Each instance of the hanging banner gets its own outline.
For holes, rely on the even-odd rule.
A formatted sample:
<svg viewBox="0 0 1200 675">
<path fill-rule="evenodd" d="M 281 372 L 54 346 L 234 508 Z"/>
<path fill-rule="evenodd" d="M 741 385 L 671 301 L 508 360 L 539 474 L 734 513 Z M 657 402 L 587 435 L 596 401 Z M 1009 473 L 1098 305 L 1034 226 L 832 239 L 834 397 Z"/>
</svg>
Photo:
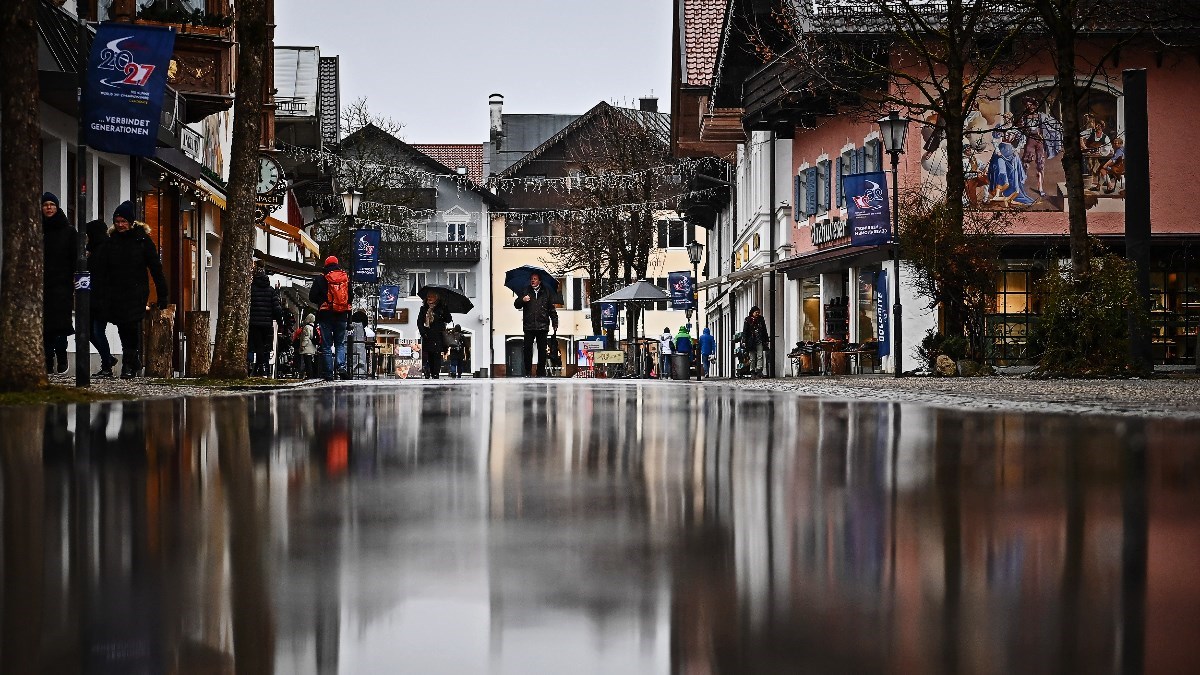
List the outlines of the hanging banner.
<svg viewBox="0 0 1200 675">
<path fill-rule="evenodd" d="M 399 285 L 385 285 L 381 286 L 379 300 L 379 312 L 381 317 L 388 318 L 394 318 L 399 294 Z"/>
<path fill-rule="evenodd" d="M 175 37 L 175 30 L 164 27 L 105 22 L 98 26 L 88 64 L 83 95 L 82 117 L 87 145 L 98 150 L 122 155 L 151 156 L 155 154 L 168 67 L 172 57 Z"/>
<path fill-rule="evenodd" d="M 601 328 L 614 329 L 618 326 L 618 305 L 615 303 L 600 303 L 601 319 Z"/>
<path fill-rule="evenodd" d="M 671 304 L 671 309 L 678 310 L 686 310 L 693 309 L 693 280 L 689 272 L 671 272 L 668 276 L 668 282 Z"/>
<path fill-rule="evenodd" d="M 366 229 L 354 230 L 353 241 L 353 280 L 359 282 L 374 283 L 378 281 L 379 248 L 380 240 L 380 230 Z"/>
<path fill-rule="evenodd" d="M 874 246 L 888 244 L 891 240 L 891 224 L 886 192 L 886 177 L 882 171 L 844 176 L 844 183 L 847 211 L 847 220 L 851 238 L 851 244 L 855 246 Z"/>
<path fill-rule="evenodd" d="M 888 307 L 888 298 L 890 289 L 888 287 L 888 274 L 886 270 L 882 270 L 876 274 L 875 288 L 876 310 L 876 326 L 877 354 L 881 357 L 890 355 L 890 329 Z"/>
</svg>

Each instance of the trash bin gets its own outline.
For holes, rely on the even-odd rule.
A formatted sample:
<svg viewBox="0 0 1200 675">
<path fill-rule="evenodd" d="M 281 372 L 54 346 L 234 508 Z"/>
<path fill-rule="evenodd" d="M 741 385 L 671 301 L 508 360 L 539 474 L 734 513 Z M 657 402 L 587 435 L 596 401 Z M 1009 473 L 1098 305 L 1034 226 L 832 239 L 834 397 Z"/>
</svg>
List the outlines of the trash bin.
<svg viewBox="0 0 1200 675">
<path fill-rule="evenodd" d="M 689 354 L 673 354 L 670 356 L 671 362 L 671 379 L 676 380 L 686 380 L 690 379 L 691 361 Z"/>
</svg>

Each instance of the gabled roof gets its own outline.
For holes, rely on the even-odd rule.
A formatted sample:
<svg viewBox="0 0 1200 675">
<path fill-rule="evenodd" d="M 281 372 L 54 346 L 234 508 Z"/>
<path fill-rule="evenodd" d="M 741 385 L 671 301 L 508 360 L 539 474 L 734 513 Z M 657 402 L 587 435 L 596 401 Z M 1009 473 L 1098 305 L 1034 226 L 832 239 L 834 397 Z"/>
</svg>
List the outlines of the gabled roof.
<svg viewBox="0 0 1200 675">
<path fill-rule="evenodd" d="M 685 74 L 684 84 L 692 86 L 711 86 L 720 46 L 722 29 L 728 4 L 727 0 L 679 0 L 682 4 L 682 70 Z"/>
<path fill-rule="evenodd" d="M 409 144 L 379 128 L 373 124 L 367 124 L 342 140 L 340 144 L 341 149 L 359 142 L 379 142 L 384 143 L 393 148 L 405 159 L 433 173 L 448 176 L 457 176 L 456 171 L 448 166 L 420 150 L 414 145 Z M 490 204 L 494 205 L 503 203 L 496 195 L 477 183 L 468 176 L 467 187 L 472 191 L 478 193 Z"/>
<path fill-rule="evenodd" d="M 604 102 L 600 102 L 590 110 L 577 118 L 553 136 L 500 173 L 500 177 L 511 177 L 593 120 L 604 114 L 614 114 L 621 115 L 642 126 L 659 138 L 665 147 L 670 145 L 670 115 L 666 113 L 652 112 L 616 107 Z"/>
<path fill-rule="evenodd" d="M 475 183 L 483 183 L 483 144 L 413 144 L 412 147 L 446 166 L 457 170 L 460 166 L 466 168 L 468 178 Z"/>
</svg>

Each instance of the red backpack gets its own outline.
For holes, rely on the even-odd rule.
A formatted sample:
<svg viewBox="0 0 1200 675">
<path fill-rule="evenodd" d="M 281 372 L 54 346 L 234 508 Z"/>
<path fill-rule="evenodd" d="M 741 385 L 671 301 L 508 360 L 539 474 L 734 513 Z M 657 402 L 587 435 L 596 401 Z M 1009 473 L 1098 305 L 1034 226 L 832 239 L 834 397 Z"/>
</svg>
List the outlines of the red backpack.
<svg viewBox="0 0 1200 675">
<path fill-rule="evenodd" d="M 338 269 L 330 272 L 325 275 L 327 286 L 326 302 L 321 305 L 321 309 L 330 310 L 341 313 L 351 311 L 349 296 L 349 277 L 343 270 Z"/>
</svg>

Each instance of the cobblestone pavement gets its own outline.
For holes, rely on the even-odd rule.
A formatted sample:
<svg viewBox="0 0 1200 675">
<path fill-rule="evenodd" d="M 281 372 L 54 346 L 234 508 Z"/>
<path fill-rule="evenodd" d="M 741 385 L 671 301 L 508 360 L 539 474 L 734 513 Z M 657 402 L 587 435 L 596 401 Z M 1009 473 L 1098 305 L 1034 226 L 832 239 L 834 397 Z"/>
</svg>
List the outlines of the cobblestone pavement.
<svg viewBox="0 0 1200 675">
<path fill-rule="evenodd" d="M 870 399 L 921 403 L 942 407 L 1122 415 L 1200 419 L 1200 377 L 1177 376 L 1168 378 L 1117 380 L 1034 380 L 1011 376 L 972 378 L 907 377 L 899 380 L 886 376 L 828 377 L 738 380 L 712 379 L 704 381 L 703 386 L 724 386 L 755 390 L 794 392 L 799 395 L 848 400 Z M 240 394 L 252 391 L 338 386 L 418 386 L 423 380 L 404 381 L 391 379 L 327 383 L 317 380 L 258 385 L 234 388 L 188 384 L 185 379 L 169 385 L 146 377 L 133 380 L 97 379 L 92 381 L 91 391 L 133 398 L 160 398 Z M 51 384 L 70 386 L 74 380 L 70 375 L 51 376 Z M 695 381 L 687 384 L 681 382 L 663 383 L 669 385 L 697 386 Z"/>
<path fill-rule="evenodd" d="M 946 407 L 1111 415 L 1127 415 L 1200 419 L 1200 378 L 1181 376 L 1168 378 L 1113 380 L 1035 380 L 1012 376 L 969 378 L 910 377 L 898 379 L 887 376 L 861 376 L 861 377 L 725 380 L 713 381 L 734 387 L 775 391 L 793 391 L 800 395 L 852 400 L 865 399 L 911 402 Z"/>
</svg>

